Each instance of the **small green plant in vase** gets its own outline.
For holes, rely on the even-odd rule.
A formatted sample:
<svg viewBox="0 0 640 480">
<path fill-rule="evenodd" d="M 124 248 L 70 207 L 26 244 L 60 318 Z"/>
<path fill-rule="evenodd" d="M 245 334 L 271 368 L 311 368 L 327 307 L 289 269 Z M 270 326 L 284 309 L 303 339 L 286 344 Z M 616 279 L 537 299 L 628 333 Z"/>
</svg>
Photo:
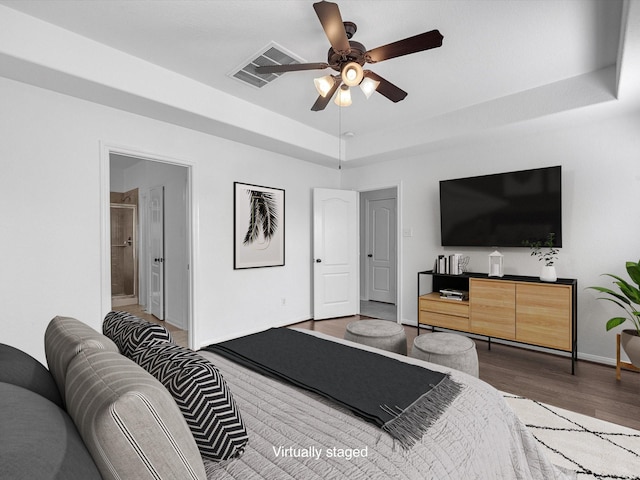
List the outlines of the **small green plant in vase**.
<svg viewBox="0 0 640 480">
<path fill-rule="evenodd" d="M 539 257 L 538 260 L 544 262 L 544 264 L 541 270 L 540 279 L 543 281 L 555 282 L 557 279 L 554 263 L 558 258 L 559 251 L 554 245 L 555 233 L 551 232 L 548 235 L 546 240 L 533 242 L 526 240 L 524 244 L 532 249 L 531 256 L 535 256 Z"/>
</svg>

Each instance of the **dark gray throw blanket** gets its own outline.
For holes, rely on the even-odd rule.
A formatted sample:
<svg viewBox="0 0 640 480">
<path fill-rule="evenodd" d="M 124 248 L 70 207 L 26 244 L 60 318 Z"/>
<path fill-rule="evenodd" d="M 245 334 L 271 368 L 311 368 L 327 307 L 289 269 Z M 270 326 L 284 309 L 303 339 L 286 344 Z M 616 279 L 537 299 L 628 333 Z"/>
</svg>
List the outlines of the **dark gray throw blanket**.
<svg viewBox="0 0 640 480">
<path fill-rule="evenodd" d="M 386 356 L 351 347 L 286 328 L 273 328 L 265 331 L 205 347 L 205 349 L 230 359 L 250 369 L 275 377 L 324 396 L 349 409 L 355 414 L 385 430 L 405 448 L 410 448 L 439 417 L 458 394 L 462 387 L 445 374 L 402 362 Z"/>
</svg>

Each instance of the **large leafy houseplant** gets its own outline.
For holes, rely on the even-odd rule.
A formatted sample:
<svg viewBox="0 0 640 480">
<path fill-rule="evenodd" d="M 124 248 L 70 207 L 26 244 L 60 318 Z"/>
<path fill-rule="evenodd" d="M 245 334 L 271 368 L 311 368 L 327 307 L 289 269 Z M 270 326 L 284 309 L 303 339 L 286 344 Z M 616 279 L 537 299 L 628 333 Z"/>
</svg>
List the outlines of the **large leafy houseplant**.
<svg viewBox="0 0 640 480">
<path fill-rule="evenodd" d="M 622 308 L 627 316 L 617 316 L 609 319 L 606 324 L 606 330 L 608 331 L 628 321 L 633 324 L 634 329 L 626 329 L 621 332 L 620 341 L 624 350 L 627 354 L 633 365 L 640 368 L 640 312 L 638 309 L 640 305 L 640 262 L 627 262 L 626 264 L 626 270 L 632 282 L 630 282 L 616 275 L 610 274 L 603 274 L 614 279 L 613 283 L 617 286 L 619 291 L 612 290 L 611 288 L 595 286 L 589 288 L 596 290 L 608 296 L 598 298 L 605 300 L 610 301 Z"/>
<path fill-rule="evenodd" d="M 626 316 L 618 316 L 609 319 L 606 324 L 606 330 L 608 331 L 622 324 L 627 320 L 631 322 L 636 330 L 636 334 L 640 337 L 640 312 L 638 309 L 640 305 L 640 262 L 628 262 L 626 264 L 626 270 L 631 280 L 635 285 L 630 283 L 619 276 L 607 273 L 602 275 L 611 277 L 616 280 L 614 284 L 618 286 L 619 292 L 613 290 L 605 287 L 594 286 L 589 288 L 596 290 L 609 296 L 598 298 L 613 302 L 625 311 Z"/>
</svg>

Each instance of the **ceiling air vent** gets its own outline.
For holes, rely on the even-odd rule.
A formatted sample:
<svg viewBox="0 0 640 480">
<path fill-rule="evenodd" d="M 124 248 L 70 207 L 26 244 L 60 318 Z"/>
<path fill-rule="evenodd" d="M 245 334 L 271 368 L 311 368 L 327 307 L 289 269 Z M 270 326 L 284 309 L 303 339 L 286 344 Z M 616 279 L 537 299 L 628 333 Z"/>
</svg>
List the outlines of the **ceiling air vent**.
<svg viewBox="0 0 640 480">
<path fill-rule="evenodd" d="M 260 88 L 277 79 L 281 74 L 258 75 L 255 72 L 255 66 L 276 65 L 287 65 L 300 63 L 304 63 L 303 59 L 287 51 L 282 47 L 274 42 L 271 43 L 231 72 L 229 76 L 254 87 Z"/>
</svg>

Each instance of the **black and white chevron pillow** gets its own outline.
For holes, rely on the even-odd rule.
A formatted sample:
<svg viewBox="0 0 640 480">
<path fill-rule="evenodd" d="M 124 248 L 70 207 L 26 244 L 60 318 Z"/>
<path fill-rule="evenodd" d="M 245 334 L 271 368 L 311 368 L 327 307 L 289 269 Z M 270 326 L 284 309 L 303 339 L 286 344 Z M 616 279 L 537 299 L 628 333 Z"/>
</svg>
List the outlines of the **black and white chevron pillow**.
<svg viewBox="0 0 640 480">
<path fill-rule="evenodd" d="M 244 423 L 231 393 L 223 377 L 216 367 L 200 355 L 188 349 L 174 344 L 163 343 L 139 346 L 131 358 L 159 380 L 172 394 L 192 433 L 202 456 L 215 461 L 220 461 L 238 457 L 243 453 L 249 438 Z"/>
<path fill-rule="evenodd" d="M 173 343 L 173 339 L 169 331 L 161 325 L 139 318 L 127 312 L 112 311 L 106 315 L 102 327 L 104 335 L 108 337 L 116 344 L 123 355 L 130 358 L 139 345 L 146 344 L 151 344 L 161 342 L 168 342 Z"/>
</svg>

